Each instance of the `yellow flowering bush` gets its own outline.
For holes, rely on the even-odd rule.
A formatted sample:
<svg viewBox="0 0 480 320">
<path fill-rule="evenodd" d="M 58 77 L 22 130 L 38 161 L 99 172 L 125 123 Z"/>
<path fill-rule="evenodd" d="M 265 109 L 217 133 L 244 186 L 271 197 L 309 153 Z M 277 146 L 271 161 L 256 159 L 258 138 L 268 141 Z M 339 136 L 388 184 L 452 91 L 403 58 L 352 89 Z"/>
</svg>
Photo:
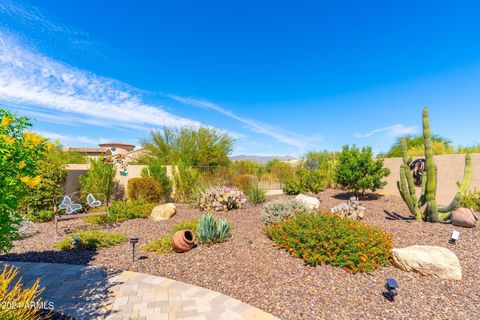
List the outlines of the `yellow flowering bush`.
<svg viewBox="0 0 480 320">
<path fill-rule="evenodd" d="M 50 147 L 50 144 L 48 140 L 30 131 L 31 124 L 26 117 L 18 117 L 6 110 L 0 108 L 0 252 L 8 252 L 12 246 L 12 242 L 17 236 L 17 226 L 20 219 L 17 211 L 19 203 L 25 195 L 29 187 L 34 187 L 40 183 L 41 177 L 36 174 L 36 165 L 38 160 L 42 158 Z"/>
</svg>

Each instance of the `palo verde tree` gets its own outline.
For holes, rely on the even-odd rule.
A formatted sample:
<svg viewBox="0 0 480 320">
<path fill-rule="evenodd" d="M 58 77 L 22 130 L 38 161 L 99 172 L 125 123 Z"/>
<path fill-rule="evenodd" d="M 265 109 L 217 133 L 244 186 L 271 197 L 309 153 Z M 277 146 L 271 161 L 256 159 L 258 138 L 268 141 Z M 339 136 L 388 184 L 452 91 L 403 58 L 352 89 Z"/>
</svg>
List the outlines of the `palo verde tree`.
<svg viewBox="0 0 480 320">
<path fill-rule="evenodd" d="M 465 157 L 465 166 L 464 177 L 459 190 L 450 204 L 444 207 L 438 207 L 436 200 L 437 184 L 437 169 L 434 162 L 433 154 L 431 133 L 428 113 L 428 109 L 424 107 L 423 114 L 423 131 L 424 145 L 426 164 L 426 174 L 422 180 L 422 190 L 420 198 L 417 200 L 416 192 L 412 173 L 409 168 L 411 160 L 408 154 L 407 144 L 403 142 L 403 163 L 400 168 L 400 179 L 397 183 L 398 188 L 402 197 L 406 203 L 410 211 L 418 221 L 441 222 L 449 218 L 452 211 L 457 208 L 470 184 L 471 169 L 471 155 L 467 153 Z M 421 208 L 425 206 L 425 210 Z"/>
</svg>

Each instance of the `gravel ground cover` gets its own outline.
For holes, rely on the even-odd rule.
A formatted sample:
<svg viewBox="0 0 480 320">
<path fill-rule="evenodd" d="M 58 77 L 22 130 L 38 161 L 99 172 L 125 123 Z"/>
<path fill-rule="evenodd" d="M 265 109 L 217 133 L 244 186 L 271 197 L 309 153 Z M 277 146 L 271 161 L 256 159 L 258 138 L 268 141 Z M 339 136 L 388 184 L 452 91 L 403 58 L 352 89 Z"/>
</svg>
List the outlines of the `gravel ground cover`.
<svg viewBox="0 0 480 320">
<path fill-rule="evenodd" d="M 159 256 L 154 253 L 140 252 L 140 259 L 131 263 L 131 246 L 127 243 L 95 253 L 85 251 L 77 252 L 59 252 L 52 247 L 61 237 L 56 234 L 52 223 L 38 224 L 39 233 L 32 237 L 16 242 L 14 250 L 1 260 L 85 264 L 112 269 L 123 269 L 163 276 L 193 284 L 221 292 L 267 311 L 283 319 L 480 319 L 479 229 L 464 229 L 445 224 L 434 224 L 412 221 L 409 217 L 409 212 L 400 197 L 386 196 L 361 201 L 367 208 L 365 222 L 382 228 L 392 234 L 395 247 L 403 247 L 416 244 L 444 246 L 452 250 L 459 258 L 463 271 L 463 280 L 459 282 L 426 278 L 388 266 L 369 274 L 349 274 L 341 269 L 328 266 L 306 267 L 302 260 L 290 256 L 287 252 L 278 249 L 262 232 L 261 216 L 263 207 L 248 205 L 245 209 L 216 214 L 231 221 L 234 226 L 232 240 L 209 247 L 198 247 L 187 253 Z M 203 213 L 198 210 L 179 203 L 177 207 L 177 215 L 169 221 L 157 222 L 145 219 L 130 220 L 112 228 L 113 231 L 140 235 L 140 246 L 167 233 L 176 222 L 197 217 Z M 344 200 L 343 195 L 333 190 L 328 190 L 320 195 L 322 209 L 327 210 Z M 394 302 L 387 301 L 383 296 L 385 279 L 395 277 L 400 285 L 399 294 Z M 460 240 L 456 246 L 447 243 L 453 229 L 461 231 Z M 85 223 L 79 220 L 62 222 L 62 226 L 85 228 Z"/>
</svg>

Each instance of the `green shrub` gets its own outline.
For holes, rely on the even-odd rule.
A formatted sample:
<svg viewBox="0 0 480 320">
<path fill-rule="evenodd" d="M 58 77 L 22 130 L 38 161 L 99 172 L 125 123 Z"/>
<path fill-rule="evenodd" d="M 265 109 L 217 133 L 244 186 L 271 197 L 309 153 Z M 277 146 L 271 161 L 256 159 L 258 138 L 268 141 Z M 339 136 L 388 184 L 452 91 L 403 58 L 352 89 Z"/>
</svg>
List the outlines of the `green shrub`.
<svg viewBox="0 0 480 320">
<path fill-rule="evenodd" d="M 344 146 L 343 149 L 338 158 L 338 165 L 336 171 L 335 179 L 336 183 L 344 189 L 352 192 L 355 194 L 364 194 L 368 190 L 374 192 L 378 189 L 380 189 L 386 185 L 386 182 L 381 179 L 389 175 L 390 171 L 389 169 L 383 167 L 383 159 L 373 159 L 372 149 L 369 147 L 364 147 L 361 150 L 354 145 L 352 147 L 348 146 Z"/>
<path fill-rule="evenodd" d="M 150 177 L 143 177 L 141 178 L 132 178 L 128 180 L 127 187 L 127 198 L 132 201 L 139 200 L 143 200 L 147 202 L 155 203 L 159 203 L 162 197 L 160 193 L 160 186 L 158 182 L 154 178 Z"/>
<path fill-rule="evenodd" d="M 298 195 L 298 194 L 306 192 L 299 178 L 298 177 L 294 177 L 288 179 L 283 182 L 282 189 L 283 193 L 289 195 Z"/>
<path fill-rule="evenodd" d="M 337 162 L 337 154 L 333 152 L 325 151 L 320 151 L 318 152 L 309 152 L 303 156 L 302 163 L 304 168 L 311 172 L 315 172 L 316 177 L 321 179 L 322 188 L 336 188 L 335 179 L 335 174 Z"/>
<path fill-rule="evenodd" d="M 175 201 L 180 202 L 194 202 L 198 194 L 200 188 L 199 181 L 200 174 L 197 170 L 181 163 L 174 170 L 174 184 L 175 188 L 174 197 Z"/>
<path fill-rule="evenodd" d="M 53 198 L 64 193 L 63 187 L 67 174 L 66 167 L 61 156 L 66 153 L 62 151 L 59 146 L 55 146 L 42 159 L 37 162 L 37 174 L 43 177 L 42 178 L 37 186 L 29 188 L 28 192 L 22 201 L 21 206 L 21 212 L 30 220 L 36 222 L 44 222 L 53 219 Z M 51 211 L 50 215 L 45 213 Z M 47 220 L 48 216 L 51 218 Z"/>
<path fill-rule="evenodd" d="M 55 248 L 62 250 L 82 249 L 91 250 L 95 250 L 99 249 L 106 248 L 117 245 L 127 241 L 129 239 L 126 235 L 119 233 L 102 231 L 98 230 L 88 230 L 76 233 L 70 234 L 63 239 L 59 242 L 55 244 Z M 74 237 L 78 237 L 79 240 L 75 247 L 72 243 Z"/>
<path fill-rule="evenodd" d="M 119 223 L 131 219 L 141 218 L 145 218 L 149 216 L 152 210 L 157 204 L 155 203 L 149 203 L 142 200 L 138 200 L 134 201 L 112 201 L 109 210 L 109 214 L 107 215 L 84 217 L 83 220 L 90 223 L 95 224 L 110 224 Z"/>
<path fill-rule="evenodd" d="M 474 190 L 466 193 L 462 199 L 460 203 L 460 207 L 466 208 L 470 208 L 477 212 L 480 212 L 480 192 L 476 189 Z"/>
<path fill-rule="evenodd" d="M 237 178 L 235 180 L 235 186 L 240 190 L 244 192 L 247 192 L 251 185 L 256 181 L 257 181 L 257 177 L 255 175 L 249 174 L 244 174 L 237 176 Z"/>
<path fill-rule="evenodd" d="M 305 213 L 309 212 L 305 205 L 298 201 L 294 200 L 276 200 L 274 201 L 268 202 L 265 206 L 262 218 L 262 222 L 266 225 L 279 222 L 295 217 L 296 214 L 301 213 Z"/>
<path fill-rule="evenodd" d="M 114 188 L 114 179 L 116 171 L 115 167 L 113 163 L 103 159 L 90 159 L 90 167 L 85 175 L 80 177 L 81 192 L 83 197 L 90 193 L 97 194 L 104 194 L 107 198 L 109 202 Z"/>
<path fill-rule="evenodd" d="M 41 177 L 37 175 L 37 161 L 43 158 L 47 150 L 51 145 L 47 140 L 31 132 L 31 124 L 26 117 L 17 117 L 11 113 L 5 110 L 0 108 L 0 253 L 8 252 L 12 248 L 13 240 L 17 238 L 18 234 L 18 224 L 21 220 L 18 211 L 19 204 L 23 198 L 28 192 L 28 187 L 33 187 L 37 185 L 41 182 Z"/>
<path fill-rule="evenodd" d="M 182 221 L 177 224 L 172 228 L 171 232 L 163 236 L 156 240 L 145 245 L 140 249 L 147 251 L 154 252 L 158 254 L 166 254 L 174 252 L 173 247 L 172 238 L 174 234 L 178 231 L 183 230 L 190 230 L 194 233 L 196 237 L 198 237 L 197 232 L 198 220 L 194 219 L 195 220 L 188 220 Z"/>
<path fill-rule="evenodd" d="M 236 209 L 240 209 L 245 205 L 246 199 L 243 192 L 236 190 L 223 186 L 224 187 L 212 188 L 205 191 L 202 195 L 198 201 L 198 205 L 201 210 L 210 211 L 227 211 Z"/>
<path fill-rule="evenodd" d="M 30 212 L 27 216 L 27 219 L 30 221 L 39 223 L 51 221 L 54 217 L 53 209 L 51 210 L 42 210 L 34 212 Z"/>
<path fill-rule="evenodd" d="M 371 272 L 384 265 L 388 264 L 391 250 L 393 246 L 390 235 L 379 229 L 351 219 L 343 219 L 330 214 L 317 214 L 308 215 L 300 214 L 292 219 L 277 224 L 273 224 L 266 228 L 267 235 L 280 247 L 286 250 L 292 255 L 303 259 L 307 264 L 314 265 L 323 263 L 344 268 L 348 272 Z"/>
<path fill-rule="evenodd" d="M 154 179 L 158 183 L 160 191 L 159 190 L 160 197 L 162 202 L 168 202 L 171 196 L 172 192 L 172 180 L 168 177 L 167 170 L 166 166 L 162 165 L 157 161 L 150 161 L 147 166 L 147 167 L 142 170 L 142 177 L 150 177 Z"/>
<path fill-rule="evenodd" d="M 247 192 L 247 195 L 249 202 L 256 205 L 265 202 L 266 197 L 266 193 L 265 189 L 261 188 L 256 180 L 255 182 L 251 184 Z"/>
<path fill-rule="evenodd" d="M 226 220 L 222 220 L 217 218 L 211 214 L 205 214 L 207 215 L 202 215 L 199 219 L 197 230 L 198 235 L 198 239 L 200 243 L 206 245 L 210 245 L 226 241 L 231 237 L 231 224 Z"/>
</svg>

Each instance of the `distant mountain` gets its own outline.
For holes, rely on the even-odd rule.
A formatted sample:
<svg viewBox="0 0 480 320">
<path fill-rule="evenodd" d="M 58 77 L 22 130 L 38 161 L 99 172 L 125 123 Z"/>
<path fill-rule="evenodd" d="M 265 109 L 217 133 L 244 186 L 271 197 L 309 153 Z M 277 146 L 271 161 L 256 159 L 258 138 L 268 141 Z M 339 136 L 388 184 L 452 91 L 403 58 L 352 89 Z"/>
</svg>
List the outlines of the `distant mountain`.
<svg viewBox="0 0 480 320">
<path fill-rule="evenodd" d="M 281 161 L 299 160 L 296 157 L 287 155 L 288 156 L 273 156 L 275 155 L 270 156 L 266 156 L 246 155 L 236 155 L 229 158 L 233 161 L 243 161 L 247 160 L 256 162 L 262 164 L 264 164 L 270 160 L 277 159 Z"/>
</svg>

